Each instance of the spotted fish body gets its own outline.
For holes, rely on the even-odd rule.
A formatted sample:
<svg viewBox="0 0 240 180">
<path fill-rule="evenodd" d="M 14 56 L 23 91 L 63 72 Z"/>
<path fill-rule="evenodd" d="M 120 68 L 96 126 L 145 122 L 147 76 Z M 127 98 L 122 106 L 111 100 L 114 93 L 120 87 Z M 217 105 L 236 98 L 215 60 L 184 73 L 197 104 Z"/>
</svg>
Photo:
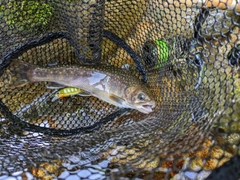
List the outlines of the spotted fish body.
<svg viewBox="0 0 240 180">
<path fill-rule="evenodd" d="M 145 85 L 136 77 L 130 74 L 127 70 L 115 68 L 111 66 L 75 66 L 53 67 L 45 68 L 37 67 L 33 65 L 17 60 L 13 61 L 13 62 L 16 68 L 18 69 L 12 70 L 12 74 L 21 78 L 16 81 L 17 82 L 12 84 L 13 87 L 22 86 L 30 82 L 51 82 L 59 84 L 66 87 L 73 87 L 81 89 L 85 95 L 91 95 L 96 97 L 109 103 L 122 108 L 129 108 L 136 109 L 144 113 L 150 113 L 155 106 L 155 102 L 149 91 Z"/>
</svg>

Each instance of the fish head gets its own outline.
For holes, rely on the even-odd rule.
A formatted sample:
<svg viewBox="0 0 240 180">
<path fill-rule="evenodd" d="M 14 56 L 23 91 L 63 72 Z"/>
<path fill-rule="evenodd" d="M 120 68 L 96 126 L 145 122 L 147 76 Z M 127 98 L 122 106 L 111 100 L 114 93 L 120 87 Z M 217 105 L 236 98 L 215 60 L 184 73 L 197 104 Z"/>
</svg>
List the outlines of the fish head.
<svg viewBox="0 0 240 180">
<path fill-rule="evenodd" d="M 134 87 L 128 87 L 125 92 L 125 100 L 129 106 L 133 107 L 132 108 L 137 110 L 143 113 L 147 114 L 153 111 L 153 109 L 155 106 L 155 102 L 153 98 L 149 92 L 147 88 L 142 87 L 138 87 L 132 86 Z"/>
</svg>

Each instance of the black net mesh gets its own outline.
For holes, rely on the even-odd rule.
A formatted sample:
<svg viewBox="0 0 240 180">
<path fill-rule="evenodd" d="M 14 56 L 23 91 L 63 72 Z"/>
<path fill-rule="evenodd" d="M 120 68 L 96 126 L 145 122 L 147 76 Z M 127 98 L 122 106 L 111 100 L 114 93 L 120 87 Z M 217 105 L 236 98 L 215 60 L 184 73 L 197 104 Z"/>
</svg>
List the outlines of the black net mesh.
<svg viewBox="0 0 240 180">
<path fill-rule="evenodd" d="M 71 0 L 57 1 L 5 0 L 0 2 L 0 71 L 1 75 L 0 88 L 0 179 L 133 179 L 206 179 L 240 179 L 239 171 L 240 115 L 240 76 L 239 72 L 240 54 L 240 3 L 234 0 L 198 0 L 131 0 Z M 126 72 L 125 76 L 120 76 L 118 88 L 123 84 L 139 82 L 150 91 L 156 104 L 151 113 L 147 114 L 132 108 L 122 108 L 104 101 L 101 95 L 96 96 L 83 96 L 81 87 L 53 87 L 51 81 L 44 80 L 37 82 L 27 83 L 17 72 L 25 68 L 25 62 L 42 70 L 39 75 L 48 78 L 55 76 L 64 80 L 70 75 L 81 76 L 84 69 L 74 72 L 67 71 L 66 68 L 91 67 L 94 74 L 99 68 L 110 67 L 110 78 L 115 78 L 121 71 Z M 13 83 L 26 83 L 20 87 L 12 87 Z M 28 69 L 22 73 L 33 79 Z M 62 71 L 59 77 L 55 74 L 57 67 Z M 106 80 L 95 83 L 105 84 Z M 120 103 L 123 99 L 117 99 Z"/>
</svg>

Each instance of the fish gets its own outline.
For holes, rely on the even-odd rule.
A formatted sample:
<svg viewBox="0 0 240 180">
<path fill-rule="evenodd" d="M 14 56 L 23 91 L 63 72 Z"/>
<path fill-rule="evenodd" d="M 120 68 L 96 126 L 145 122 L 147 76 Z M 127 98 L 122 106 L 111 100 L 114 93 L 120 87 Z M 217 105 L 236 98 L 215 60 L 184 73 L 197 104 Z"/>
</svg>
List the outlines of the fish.
<svg viewBox="0 0 240 180">
<path fill-rule="evenodd" d="M 154 98 L 146 84 L 143 83 L 140 79 L 133 75 L 125 69 L 117 68 L 112 66 L 104 65 L 93 65 L 73 66 L 51 67 L 46 67 L 46 68 L 38 66 L 19 60 L 13 60 L 11 63 L 10 73 L 12 78 L 10 79 L 9 88 L 13 88 L 22 87 L 30 83 L 39 82 L 47 82 L 54 83 L 63 87 L 73 87 L 81 89 L 80 95 L 85 96 L 93 96 L 118 107 L 123 108 L 129 108 L 137 110 L 142 113 L 148 114 L 152 112 L 156 105 Z"/>
<path fill-rule="evenodd" d="M 65 87 L 67 88 L 63 88 L 58 91 L 54 96 L 52 100 L 52 102 L 53 102 L 60 98 L 63 98 L 75 95 L 79 95 L 77 94 L 81 95 L 82 90 L 78 88 L 72 87 Z"/>
</svg>

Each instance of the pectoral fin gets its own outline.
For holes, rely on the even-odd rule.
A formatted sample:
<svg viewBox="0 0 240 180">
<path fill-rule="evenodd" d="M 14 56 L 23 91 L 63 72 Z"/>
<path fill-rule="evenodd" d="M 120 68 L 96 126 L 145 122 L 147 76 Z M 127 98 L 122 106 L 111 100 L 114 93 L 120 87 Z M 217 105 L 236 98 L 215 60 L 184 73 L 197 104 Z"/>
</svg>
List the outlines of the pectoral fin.
<svg viewBox="0 0 240 180">
<path fill-rule="evenodd" d="M 48 82 L 48 84 L 46 86 L 47 89 L 61 89 L 66 87 L 66 86 L 53 82 Z"/>
<path fill-rule="evenodd" d="M 84 96 L 91 96 L 92 94 L 92 93 L 81 89 L 81 93 L 80 91 L 77 95 Z"/>
<path fill-rule="evenodd" d="M 122 105 L 126 104 L 125 100 L 120 97 L 117 96 L 113 94 L 112 93 L 109 97 L 111 100 L 121 105 Z"/>
</svg>

